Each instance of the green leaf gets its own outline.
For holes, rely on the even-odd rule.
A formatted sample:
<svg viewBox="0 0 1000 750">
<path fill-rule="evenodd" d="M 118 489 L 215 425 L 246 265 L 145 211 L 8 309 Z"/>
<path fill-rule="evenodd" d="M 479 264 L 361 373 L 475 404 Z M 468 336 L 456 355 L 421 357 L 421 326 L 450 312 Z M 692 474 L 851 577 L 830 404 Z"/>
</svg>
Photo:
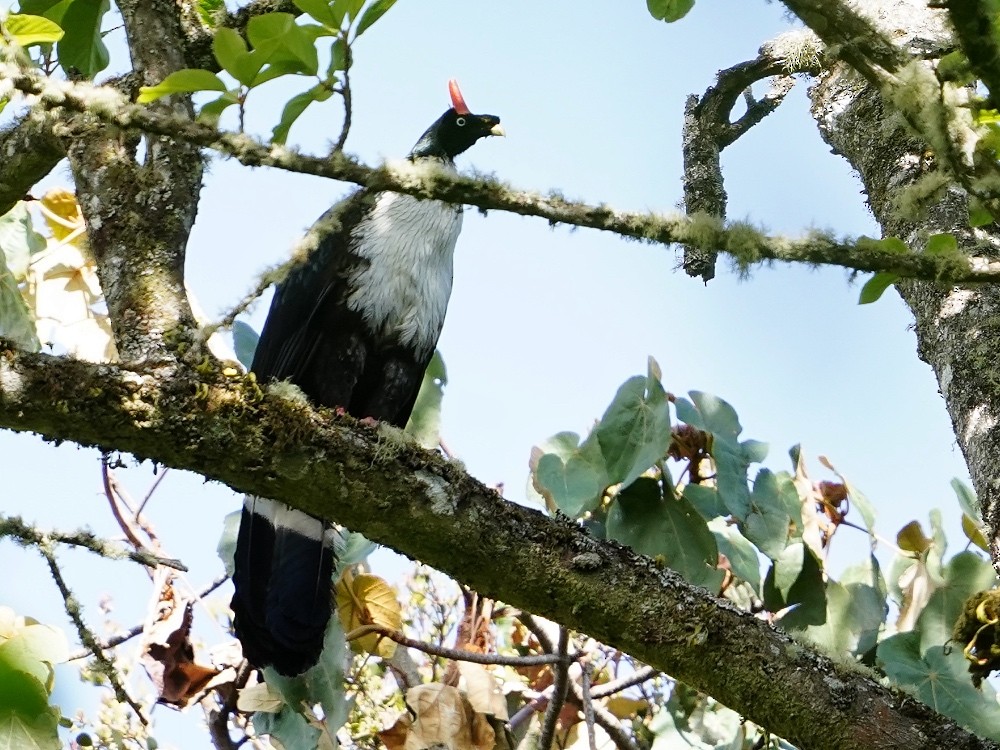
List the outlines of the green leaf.
<svg viewBox="0 0 1000 750">
<path fill-rule="evenodd" d="M 887 272 L 878 272 L 864 284 L 861 290 L 858 304 L 869 304 L 878 300 L 886 290 L 900 278 L 898 274 Z"/>
<path fill-rule="evenodd" d="M 66 7 L 60 8 L 56 6 L 67 6 L 73 0 L 20 0 L 18 12 L 23 14 L 40 15 L 57 22 L 64 12 Z"/>
<path fill-rule="evenodd" d="M 336 0 L 334 6 L 335 12 L 345 12 L 348 19 L 353 21 L 365 3 L 365 0 Z"/>
<path fill-rule="evenodd" d="M 247 26 L 247 38 L 257 54 L 261 56 L 267 64 L 284 63 L 307 75 L 316 75 L 318 70 L 318 56 L 314 42 L 314 37 L 306 30 L 298 26 L 293 15 L 288 13 L 267 13 L 251 18 Z"/>
<path fill-rule="evenodd" d="M 38 253 L 46 248 L 46 239 L 33 229 L 32 218 L 25 202 L 19 201 L 14 207 L 0 218 L 0 250 L 8 268 L 18 283 L 25 280 L 31 255 Z"/>
<path fill-rule="evenodd" d="M 320 730 L 310 725 L 303 716 L 286 705 L 278 712 L 274 713 L 258 711 L 253 714 L 253 726 L 258 735 L 269 735 L 279 742 L 282 748 L 314 748 L 319 746 Z M 272 684 L 269 678 L 268 685 Z"/>
<path fill-rule="evenodd" d="M 237 320 L 233 323 L 232 330 L 232 334 L 234 350 L 238 360 L 248 371 L 251 368 L 257 345 L 259 341 L 259 336 L 254 329 L 243 321 Z"/>
<path fill-rule="evenodd" d="M 719 552 L 726 556 L 734 575 L 749 584 L 755 592 L 759 592 L 761 583 L 760 570 L 760 558 L 757 550 L 749 540 L 741 534 L 737 528 L 722 517 L 709 521 L 708 526 L 715 536 Z"/>
<path fill-rule="evenodd" d="M 328 625 L 319 661 L 305 675 L 306 688 L 310 706 L 318 703 L 322 706 L 325 724 L 332 735 L 347 721 L 350 707 L 345 690 L 345 679 L 343 667 L 347 653 L 347 646 L 340 618 L 333 615 Z"/>
<path fill-rule="evenodd" d="M 703 485 L 689 484 L 684 487 L 683 495 L 705 519 L 709 521 L 715 518 L 728 515 L 728 512 L 716 488 Z"/>
<path fill-rule="evenodd" d="M 34 318 L 27 306 L 21 293 L 17 282 L 7 265 L 2 255 L 0 255 L 0 338 L 5 338 L 23 349 L 30 351 L 38 351 L 41 347 L 36 331 Z"/>
<path fill-rule="evenodd" d="M 170 74 L 161 82 L 153 86 L 142 86 L 137 102 L 141 104 L 148 103 L 165 96 L 177 93 L 183 93 L 212 90 L 217 91 L 226 91 L 226 85 L 217 75 L 209 71 L 200 69 L 181 69 Z"/>
<path fill-rule="evenodd" d="M 763 585 L 763 595 L 765 606 L 770 612 L 777 612 L 793 605 L 798 605 L 779 620 L 780 627 L 790 630 L 801 629 L 810 625 L 823 625 L 826 620 L 826 598 L 821 566 L 811 549 L 802 543 L 796 543 L 788 546 L 774 562 L 768 572 Z"/>
<path fill-rule="evenodd" d="M 685 16 L 694 6 L 694 0 L 647 0 L 647 7 L 651 15 L 657 20 L 662 20 L 669 23 L 674 22 Z"/>
<path fill-rule="evenodd" d="M 200 18 L 209 27 L 214 29 L 217 25 L 221 14 L 225 9 L 225 4 L 224 0 L 197 0 L 197 8 Z"/>
<path fill-rule="evenodd" d="M 59 750 L 62 746 L 58 736 L 59 710 L 48 705 L 48 692 L 44 684 L 33 675 L 20 669 L 18 664 L 9 660 L 10 654 L 0 655 L 0 750 Z"/>
<path fill-rule="evenodd" d="M 779 477 L 767 469 L 760 469 L 755 480 L 753 491 L 750 497 L 749 510 L 740 528 L 746 538 L 772 560 L 777 559 L 785 550 L 790 532 L 791 517 L 788 512 L 789 498 L 793 499 L 797 505 L 798 495 L 794 485 L 787 475 Z"/>
<path fill-rule="evenodd" d="M 327 78 L 331 80 L 335 77 L 335 73 L 346 69 L 347 55 L 347 46 L 342 39 L 339 38 L 334 40 L 331 46 L 331 50 L 330 61 L 327 70 Z"/>
<path fill-rule="evenodd" d="M 224 519 L 223 530 L 217 544 L 217 553 L 224 566 L 227 576 L 233 576 L 235 567 L 234 560 L 239 528 L 242 515 L 242 509 L 227 513 Z"/>
<path fill-rule="evenodd" d="M 923 702 L 982 736 L 996 740 L 1000 739 L 1000 720 L 995 693 L 988 683 L 983 683 L 981 691 L 974 688 L 967 673 L 964 659 L 959 648 L 946 649 L 940 646 L 921 650 L 921 639 L 917 632 L 908 632 L 894 635 L 880 643 L 877 650 L 878 665 L 894 683 L 911 691 Z"/>
<path fill-rule="evenodd" d="M 621 386 L 593 432 L 604 456 L 609 484 L 621 483 L 627 486 L 664 457 L 671 441 L 669 402 L 661 383 L 655 374 L 655 363 L 651 363 L 648 375 L 632 377 Z"/>
<path fill-rule="evenodd" d="M 961 508 L 964 513 L 981 524 L 982 518 L 980 506 L 978 499 L 973 489 L 960 479 L 956 477 L 951 480 L 951 485 L 957 496 Z"/>
<path fill-rule="evenodd" d="M 360 533 L 341 530 L 340 536 L 335 542 L 335 556 L 336 564 L 334 576 L 334 580 L 339 579 L 339 575 L 347 568 L 364 562 L 372 552 L 378 548 L 377 544 L 369 540 Z"/>
<path fill-rule="evenodd" d="M 440 443 L 441 408 L 445 387 L 448 381 L 445 365 L 439 351 L 435 351 L 431 361 L 427 368 L 411 414 L 405 429 L 412 436 L 425 448 L 435 451 Z"/>
<path fill-rule="evenodd" d="M 199 120 L 213 124 L 217 123 L 225 109 L 233 105 L 238 103 L 237 94 L 232 91 L 228 91 L 221 96 L 203 105 L 199 111 L 198 116 Z"/>
<path fill-rule="evenodd" d="M 974 552 L 964 550 L 951 558 L 942 571 L 944 582 L 932 594 L 917 620 L 916 630 L 920 633 L 921 648 L 926 649 L 936 646 L 941 647 L 951 638 L 952 629 L 962 610 L 964 602 L 974 593 L 994 587 L 997 583 L 996 574 L 989 562 Z"/>
<path fill-rule="evenodd" d="M 741 444 L 737 439 L 742 430 L 737 414 L 731 405 L 716 396 L 698 391 L 690 391 L 691 401 L 679 397 L 675 403 L 678 419 L 692 426 L 712 433 L 713 438 L 710 451 L 716 465 L 717 473 L 716 479 L 719 494 L 728 511 L 739 520 L 744 520 L 750 507 L 750 496 L 747 473 L 750 463 L 754 462 L 766 449 L 762 451 L 763 444 L 758 441 L 747 441 Z"/>
<path fill-rule="evenodd" d="M 628 545 L 640 553 L 663 561 L 666 565 L 680 573 L 690 582 L 714 590 L 720 586 L 724 573 L 717 569 L 718 553 L 715 537 L 704 520 L 686 499 L 663 498 L 658 480 L 642 476 L 616 496 L 608 513 L 607 530 L 608 536 Z"/>
<path fill-rule="evenodd" d="M 329 28 L 334 29 L 340 29 L 344 17 L 344 13 L 343 9 L 335 9 L 340 3 L 332 4 L 326 0 L 294 0 L 294 3 L 298 8 Z"/>
<path fill-rule="evenodd" d="M 56 22 L 41 16 L 20 14 L 10 14 L 4 23 L 5 30 L 13 37 L 16 43 L 23 47 L 27 47 L 38 44 L 49 44 L 57 42 L 64 36 L 64 32 Z"/>
<path fill-rule="evenodd" d="M 317 85 L 290 98 L 281 112 L 281 120 L 271 132 L 271 141 L 275 143 L 284 143 L 288 138 L 288 132 L 294 123 L 310 104 L 317 101 L 317 92 L 330 92 L 325 86 Z"/>
<path fill-rule="evenodd" d="M 109 65 L 110 56 L 100 34 L 104 15 L 110 10 L 110 0 L 72 0 L 62 17 L 60 24 L 66 32 L 62 39 L 57 43 L 57 52 L 59 63 L 65 72 L 76 71 L 85 78 L 90 79 Z"/>
<path fill-rule="evenodd" d="M 224 26 L 215 33 L 212 44 L 214 55 L 222 68 L 244 86 L 248 86 L 266 62 L 259 56 L 251 56 L 243 37 L 235 30 Z"/>
<path fill-rule="evenodd" d="M 826 587 L 827 605 L 826 621 L 823 625 L 808 627 L 805 631 L 809 640 L 820 645 L 829 653 L 862 656 L 870 651 L 876 644 L 879 633 L 888 613 L 886 586 L 876 559 L 872 556 L 867 564 L 854 566 L 846 571 L 839 582 L 829 582 Z"/>
<path fill-rule="evenodd" d="M 355 38 L 359 36 L 376 22 L 395 4 L 396 0 L 377 0 L 364 10 L 365 11 L 361 17 L 355 33 Z"/>
<path fill-rule="evenodd" d="M 609 483 L 600 449 L 596 441 L 588 439 L 564 458 L 554 453 L 545 453 L 538 461 L 535 478 L 540 492 L 561 511 L 572 518 L 577 518 L 598 507 L 605 489 Z"/>
</svg>

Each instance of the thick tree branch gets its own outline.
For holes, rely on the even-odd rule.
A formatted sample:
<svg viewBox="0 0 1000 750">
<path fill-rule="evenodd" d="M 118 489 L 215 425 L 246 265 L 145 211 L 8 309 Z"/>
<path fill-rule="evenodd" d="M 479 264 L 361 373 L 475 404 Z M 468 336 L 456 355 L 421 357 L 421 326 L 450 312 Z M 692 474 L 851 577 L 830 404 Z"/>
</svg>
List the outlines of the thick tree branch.
<svg viewBox="0 0 1000 750">
<path fill-rule="evenodd" d="M 196 145 L 172 138 L 169 133 L 147 134 L 143 164 L 138 159 L 135 135 L 94 117 L 90 112 L 82 112 L 69 119 L 68 153 L 81 209 L 87 221 L 89 246 L 95 258 L 119 353 L 123 360 L 168 360 L 179 342 L 169 340 L 180 329 L 192 328 L 194 322 L 183 281 L 186 242 L 194 222 L 201 185 L 202 161 Z M 144 83 L 153 84 L 184 65 L 182 51 L 184 39 L 177 5 L 171 0 L 146 1 L 122 0 L 117 3 L 123 19 L 133 64 Z M 182 121 L 194 114 L 188 97 L 173 97 L 156 102 L 149 111 Z"/>
<path fill-rule="evenodd" d="M 50 173 L 65 155 L 65 149 L 59 139 L 53 135 L 52 129 L 56 119 L 49 113 L 39 110 L 32 110 L 0 130 L 0 216 L 6 213 L 25 196 L 36 183 Z"/>
<path fill-rule="evenodd" d="M 864 75 L 870 82 L 878 83 L 884 80 L 884 73 L 894 73 L 907 64 L 910 56 L 899 47 L 873 23 L 843 0 L 781 0 L 785 5 L 822 39 L 832 56 L 843 60 Z"/>
<path fill-rule="evenodd" d="M 804 749 L 833 747 L 848 750 L 906 746 L 910 750 L 995 748 L 903 694 L 881 686 L 874 675 L 832 661 L 624 547 L 592 539 L 577 526 L 501 500 L 492 491 L 440 457 L 411 445 L 396 430 L 366 427 L 347 417 L 262 393 L 250 377 L 202 382 L 197 374 L 180 368 L 174 377 L 159 379 L 143 372 L 24 352 L 0 346 L 0 426 L 130 453 L 222 481 L 237 490 L 279 499 L 310 513 L 339 522 L 455 576 L 484 595 L 545 616 L 604 641 L 712 696 Z M 509 576 L 509 570 L 546 570 L 546 576 Z"/>
<path fill-rule="evenodd" d="M 934 370 L 989 528 L 995 566 L 1000 557 L 1000 402 L 1000 369 L 995 356 L 1000 340 L 1000 287 L 950 288 L 904 282 L 897 287 L 915 316 L 918 353 Z M 849 70 L 838 68 L 823 77 L 813 92 L 813 112 L 825 140 L 857 170 L 864 183 L 872 211 L 885 232 L 914 242 L 930 233 L 953 232 L 965 246 L 988 239 L 998 248 L 1000 243 L 995 233 L 974 235 L 968 228 L 968 195 L 952 186 L 917 221 L 897 210 L 897 197 L 904 188 L 933 177 L 933 165 L 925 161 L 926 146 L 896 124 L 895 116 L 875 87 L 858 87 L 856 77 Z M 941 39 L 940 14 L 904 0 L 869 0 L 868 7 L 919 40 Z"/>
</svg>

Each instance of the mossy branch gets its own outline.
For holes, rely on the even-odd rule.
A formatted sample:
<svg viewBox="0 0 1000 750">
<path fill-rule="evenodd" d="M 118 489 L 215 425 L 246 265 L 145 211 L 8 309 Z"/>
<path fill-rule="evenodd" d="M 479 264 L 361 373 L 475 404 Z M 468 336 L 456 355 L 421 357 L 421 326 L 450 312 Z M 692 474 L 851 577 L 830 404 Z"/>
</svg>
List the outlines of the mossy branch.
<svg viewBox="0 0 1000 750">
<path fill-rule="evenodd" d="M 126 452 L 221 481 L 236 490 L 274 498 L 322 518 L 341 523 L 447 573 L 485 595 L 582 631 L 712 696 L 799 747 L 856 750 L 905 745 L 910 749 L 996 750 L 996 745 L 974 736 L 900 692 L 885 687 L 873 673 L 832 660 L 619 544 L 594 540 L 575 523 L 511 504 L 440 456 L 403 443 L 389 457 L 380 448 L 380 432 L 343 415 L 264 393 L 249 377 L 203 377 L 184 366 L 161 378 L 143 371 L 24 352 L 0 343 L 0 427 Z M 509 570 L 544 571 L 544 575 L 510 576 Z"/>
<path fill-rule="evenodd" d="M 0 538 L 9 537 L 23 545 L 35 546 L 60 544 L 81 547 L 107 559 L 116 560 L 128 559 L 148 567 L 154 568 L 161 565 L 185 572 L 189 570 L 179 560 L 161 557 L 144 551 L 131 551 L 114 542 L 98 537 L 89 530 L 81 529 L 74 532 L 44 531 L 24 522 L 19 516 L 0 516 Z"/>
<path fill-rule="evenodd" d="M 896 273 L 900 277 L 956 283 L 985 282 L 1000 280 L 1000 263 L 984 258 L 955 255 L 946 257 L 881 251 L 867 243 L 816 230 L 799 239 L 767 234 L 748 222 L 723 222 L 711 216 L 626 212 L 605 205 L 571 201 L 553 192 L 547 195 L 518 190 L 494 178 L 453 176 L 442 171 L 415 168 L 410 162 L 388 163 L 374 168 L 360 163 L 338 151 L 325 158 L 308 156 L 276 144 L 265 144 L 247 135 L 221 131 L 206 124 L 169 115 L 127 102 L 120 93 L 86 84 L 50 80 L 7 64 L 0 65 L 0 75 L 21 91 L 39 97 L 40 105 L 57 111 L 90 112 L 110 124 L 171 137 L 225 154 L 248 166 L 267 166 L 416 196 L 543 218 L 553 225 L 563 224 L 607 231 L 628 238 L 665 245 L 684 245 L 727 254 L 743 272 L 756 264 L 774 261 L 838 266 L 859 271 Z"/>
</svg>

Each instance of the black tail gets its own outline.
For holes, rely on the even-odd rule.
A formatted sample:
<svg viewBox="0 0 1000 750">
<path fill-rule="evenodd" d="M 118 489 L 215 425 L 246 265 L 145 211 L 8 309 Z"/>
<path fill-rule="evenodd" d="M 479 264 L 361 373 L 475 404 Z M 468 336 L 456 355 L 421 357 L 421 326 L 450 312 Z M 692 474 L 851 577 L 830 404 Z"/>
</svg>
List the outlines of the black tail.
<svg viewBox="0 0 1000 750">
<path fill-rule="evenodd" d="M 246 657 L 255 667 L 273 666 L 280 674 L 293 675 L 301 673 L 316 663 L 322 649 L 325 631 L 332 611 L 330 587 L 334 564 L 334 556 L 328 536 L 326 523 L 275 501 L 247 496 L 244 503 L 235 556 L 233 611 L 235 615 L 234 626 Z"/>
</svg>

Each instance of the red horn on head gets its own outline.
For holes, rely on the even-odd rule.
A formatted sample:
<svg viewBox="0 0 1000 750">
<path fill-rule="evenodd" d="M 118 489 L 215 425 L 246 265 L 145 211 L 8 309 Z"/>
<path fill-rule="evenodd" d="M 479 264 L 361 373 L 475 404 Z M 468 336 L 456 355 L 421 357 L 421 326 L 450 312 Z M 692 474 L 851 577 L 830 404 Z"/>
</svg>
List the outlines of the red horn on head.
<svg viewBox="0 0 1000 750">
<path fill-rule="evenodd" d="M 453 107 L 457 114 L 464 115 L 470 114 L 470 111 L 464 100 L 456 79 L 451 79 L 449 82 L 449 90 Z"/>
</svg>

